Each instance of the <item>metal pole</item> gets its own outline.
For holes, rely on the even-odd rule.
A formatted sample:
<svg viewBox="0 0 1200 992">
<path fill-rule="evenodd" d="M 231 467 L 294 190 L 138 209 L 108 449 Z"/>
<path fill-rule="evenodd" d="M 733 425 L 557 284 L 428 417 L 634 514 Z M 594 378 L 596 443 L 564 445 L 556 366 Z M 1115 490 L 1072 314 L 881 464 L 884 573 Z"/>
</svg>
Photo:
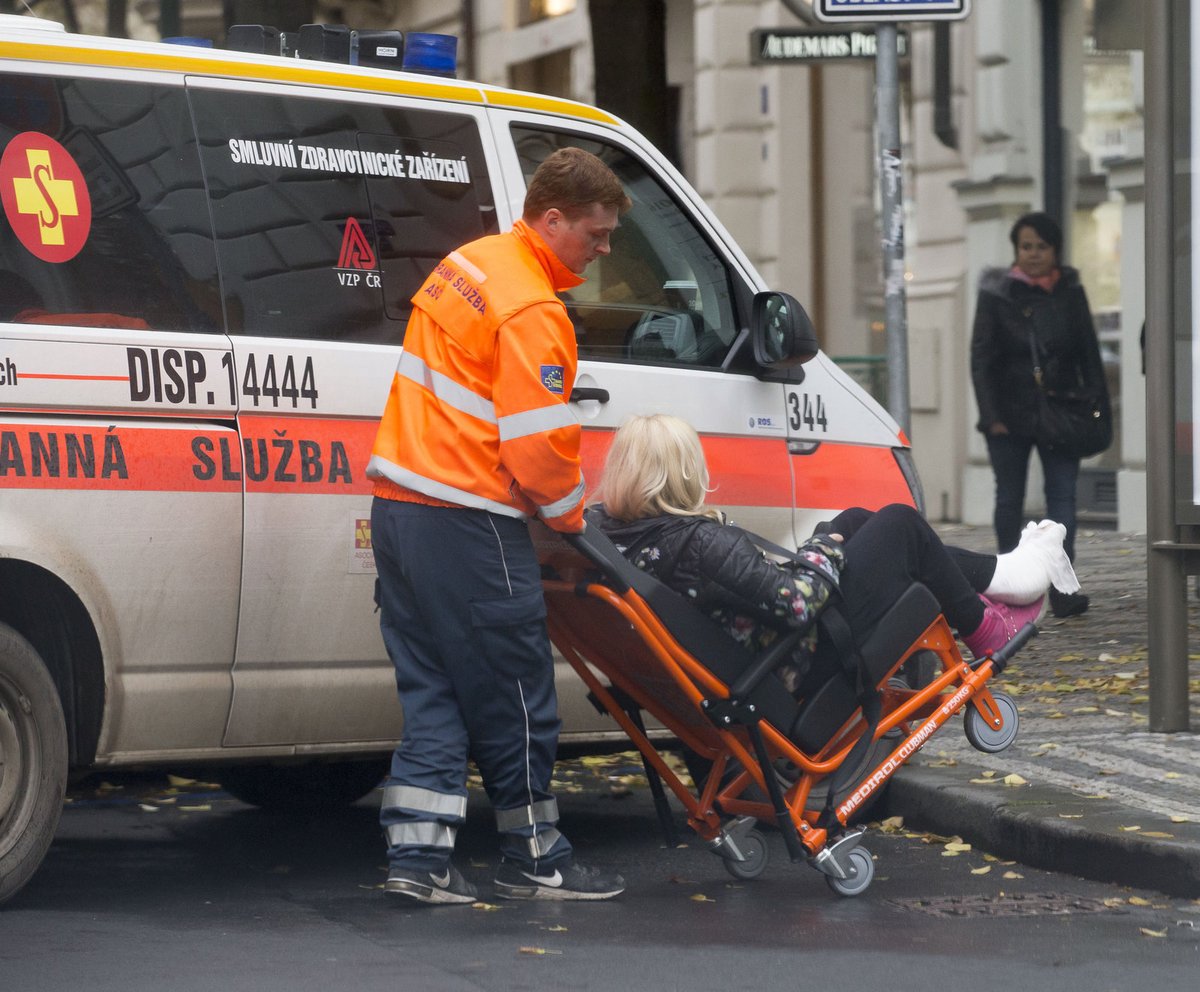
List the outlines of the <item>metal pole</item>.
<svg viewBox="0 0 1200 992">
<path fill-rule="evenodd" d="M 1162 2 L 1146 6 L 1145 94 L 1146 116 L 1146 391 L 1148 552 L 1147 561 L 1149 694 L 1149 728 L 1155 732 L 1188 731 L 1188 627 L 1185 550 L 1178 547 L 1174 515 L 1175 493 L 1175 419 L 1174 346 L 1176 322 L 1185 323 L 1188 315 L 1175 313 L 1173 237 L 1176 229 L 1172 188 L 1174 149 L 1171 72 L 1173 67 L 1172 32 L 1183 27 L 1174 21 L 1173 4 Z"/>
<path fill-rule="evenodd" d="M 879 23 L 876 28 L 876 108 L 879 154 L 879 177 L 881 197 L 885 321 L 888 365 L 888 409 L 906 435 L 910 435 L 909 392 L 904 251 L 904 225 L 902 188 L 898 56 L 898 30 L 895 23 Z"/>
</svg>

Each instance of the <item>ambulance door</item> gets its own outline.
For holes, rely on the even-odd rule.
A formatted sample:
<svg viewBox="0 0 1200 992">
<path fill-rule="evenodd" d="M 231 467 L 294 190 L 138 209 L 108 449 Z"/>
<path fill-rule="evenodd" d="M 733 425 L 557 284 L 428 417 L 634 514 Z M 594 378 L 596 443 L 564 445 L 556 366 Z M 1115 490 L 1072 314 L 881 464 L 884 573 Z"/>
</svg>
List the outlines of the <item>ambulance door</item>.
<svg viewBox="0 0 1200 992">
<path fill-rule="evenodd" d="M 219 748 L 228 709 L 238 605 L 242 527 L 240 483 L 229 479 L 239 460 L 228 371 L 233 360 L 222 327 L 215 254 L 197 151 L 181 80 L 146 73 L 135 80 L 105 78 L 106 72 L 77 65 L 54 76 L 46 66 L 0 62 L 0 515 L 0 559 L 29 562 L 63 582 L 82 603 L 95 627 L 103 662 L 103 723 L 78 748 L 107 758 Z M 66 710 L 85 734 L 101 679 L 93 687 L 80 683 Z"/>
<path fill-rule="evenodd" d="M 842 509 L 856 505 L 873 511 L 891 503 L 903 503 L 921 508 L 920 489 L 907 442 L 895 421 L 830 358 L 820 353 L 804 366 L 804 381 L 786 386 L 788 442 L 795 488 L 796 530 L 802 541 L 819 521 L 828 520 Z"/>
<path fill-rule="evenodd" d="M 631 415 L 666 411 L 690 421 L 700 433 L 715 488 L 710 501 L 726 510 L 736 522 L 786 545 L 793 541 L 791 469 L 787 443 L 784 386 L 757 378 L 746 335 L 756 278 L 726 246 L 724 232 L 696 208 L 691 191 L 674 179 L 649 152 L 609 130 L 553 121 L 527 114 L 495 112 L 493 124 L 502 155 L 507 157 L 508 198 L 516 210 L 524 195 L 524 184 L 547 154 L 564 145 L 580 146 L 604 160 L 622 181 L 633 203 L 611 240 L 611 255 L 597 259 L 586 273 L 587 282 L 563 296 L 576 329 L 580 361 L 573 408 L 584 426 L 584 472 L 594 487 L 614 430 Z"/>
<path fill-rule="evenodd" d="M 227 745 L 392 743 L 399 734 L 400 710 L 373 600 L 375 576 L 369 529 L 371 485 L 364 472 L 399 354 L 411 297 L 438 259 L 462 243 L 497 229 L 478 110 L 442 111 L 434 104 L 270 86 L 247 89 L 194 79 L 188 83 L 209 185 L 239 397 L 246 519 L 241 613 Z"/>
</svg>

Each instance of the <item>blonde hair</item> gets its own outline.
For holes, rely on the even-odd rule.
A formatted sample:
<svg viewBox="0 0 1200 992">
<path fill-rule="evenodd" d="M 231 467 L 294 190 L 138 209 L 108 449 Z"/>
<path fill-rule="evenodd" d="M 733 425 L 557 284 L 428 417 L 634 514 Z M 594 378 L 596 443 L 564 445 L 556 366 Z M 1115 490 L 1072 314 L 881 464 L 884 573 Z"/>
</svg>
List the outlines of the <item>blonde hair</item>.
<svg viewBox="0 0 1200 992">
<path fill-rule="evenodd" d="M 613 517 L 626 522 L 666 514 L 720 518 L 718 511 L 703 506 L 709 490 L 709 475 L 699 437 L 692 426 L 680 418 L 663 414 L 633 417 L 619 428 L 607 455 L 600 490 L 606 511 Z"/>
</svg>

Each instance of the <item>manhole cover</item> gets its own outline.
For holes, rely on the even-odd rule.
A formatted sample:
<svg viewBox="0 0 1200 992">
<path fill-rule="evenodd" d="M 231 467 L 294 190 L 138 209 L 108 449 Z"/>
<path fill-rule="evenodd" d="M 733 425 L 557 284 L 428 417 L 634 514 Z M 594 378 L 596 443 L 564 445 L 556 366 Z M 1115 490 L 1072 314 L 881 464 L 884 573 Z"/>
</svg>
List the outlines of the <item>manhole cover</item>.
<svg viewBox="0 0 1200 992">
<path fill-rule="evenodd" d="M 933 898 L 918 898 L 887 901 L 901 908 L 941 917 L 976 917 L 1067 915 L 1121 911 L 1121 907 L 1108 906 L 1100 900 L 1065 894 L 1042 893 L 1034 894 L 1015 893 L 995 896 L 981 895 L 953 896 Z"/>
</svg>

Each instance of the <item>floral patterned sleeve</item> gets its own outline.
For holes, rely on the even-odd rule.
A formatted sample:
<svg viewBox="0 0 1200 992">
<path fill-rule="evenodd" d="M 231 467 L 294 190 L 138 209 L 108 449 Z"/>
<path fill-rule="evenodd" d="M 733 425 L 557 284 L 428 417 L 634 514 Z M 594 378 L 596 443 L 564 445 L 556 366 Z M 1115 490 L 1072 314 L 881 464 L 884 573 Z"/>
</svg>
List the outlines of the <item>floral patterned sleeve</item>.
<svg viewBox="0 0 1200 992">
<path fill-rule="evenodd" d="M 797 554 L 812 570 L 794 566 L 781 568 L 781 572 L 787 573 L 787 580 L 779 584 L 772 610 L 775 616 L 783 620 L 790 626 L 805 626 L 813 622 L 826 605 L 836 585 L 844 563 L 843 550 L 838 543 L 815 537 L 800 548 Z"/>
</svg>

